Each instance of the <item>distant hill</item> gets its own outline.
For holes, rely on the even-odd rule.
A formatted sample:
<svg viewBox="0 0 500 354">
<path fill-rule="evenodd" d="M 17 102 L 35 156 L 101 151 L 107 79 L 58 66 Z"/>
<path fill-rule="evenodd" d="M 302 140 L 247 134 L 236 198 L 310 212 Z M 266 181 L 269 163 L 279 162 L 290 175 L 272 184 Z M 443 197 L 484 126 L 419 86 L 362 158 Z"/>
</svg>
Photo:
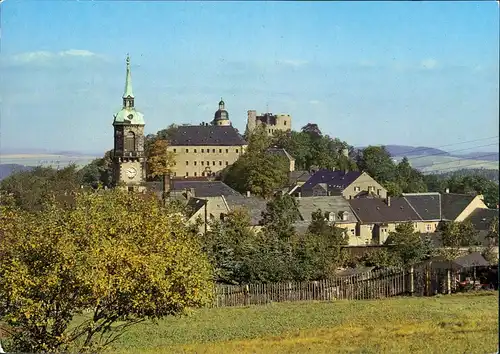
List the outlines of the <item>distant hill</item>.
<svg viewBox="0 0 500 354">
<path fill-rule="evenodd" d="M 16 164 L 0 164 L 0 181 L 14 173 L 16 172 L 27 171 L 33 168 L 32 167 Z"/>
<path fill-rule="evenodd" d="M 397 145 L 385 145 L 386 150 L 388 151 L 391 156 L 396 157 L 405 156 L 409 157 L 414 156 L 426 156 L 431 155 L 446 156 L 450 156 L 450 153 L 446 152 L 446 151 L 434 148 L 421 146 L 417 147 L 413 146 Z"/>
</svg>

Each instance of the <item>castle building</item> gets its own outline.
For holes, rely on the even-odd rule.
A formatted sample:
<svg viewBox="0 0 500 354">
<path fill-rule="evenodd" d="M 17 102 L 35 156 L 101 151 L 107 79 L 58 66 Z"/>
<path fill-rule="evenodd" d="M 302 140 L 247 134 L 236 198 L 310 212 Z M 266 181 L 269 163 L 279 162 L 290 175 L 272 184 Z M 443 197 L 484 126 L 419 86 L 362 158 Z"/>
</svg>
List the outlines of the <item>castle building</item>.
<svg viewBox="0 0 500 354">
<path fill-rule="evenodd" d="M 140 191 L 144 190 L 145 174 L 144 133 L 144 129 L 145 123 L 143 114 L 136 110 L 135 105 L 135 98 L 132 87 L 130 64 L 130 58 L 127 54 L 126 67 L 126 74 L 125 87 L 122 99 L 123 104 L 121 110 L 115 114 L 113 123 L 114 133 L 113 166 L 113 181 L 115 185 L 123 185 L 130 191 Z"/>
<path fill-rule="evenodd" d="M 247 143 L 239 133 L 232 125 L 223 100 L 219 101 L 219 109 L 214 113 L 214 118 L 210 124 L 204 123 L 197 125 L 184 125 L 178 126 L 172 137 L 170 138 L 168 150 L 175 154 L 175 165 L 173 169 L 173 173 L 174 177 L 203 177 L 216 176 L 225 168 L 233 164 L 245 151 Z"/>
<path fill-rule="evenodd" d="M 247 113 L 248 115 L 246 128 L 248 133 L 250 133 L 260 124 L 264 124 L 269 135 L 273 135 L 275 131 L 279 130 L 283 131 L 287 131 L 292 129 L 292 119 L 291 115 L 287 114 L 279 114 L 265 113 L 258 116 L 256 110 L 249 110 Z"/>
</svg>

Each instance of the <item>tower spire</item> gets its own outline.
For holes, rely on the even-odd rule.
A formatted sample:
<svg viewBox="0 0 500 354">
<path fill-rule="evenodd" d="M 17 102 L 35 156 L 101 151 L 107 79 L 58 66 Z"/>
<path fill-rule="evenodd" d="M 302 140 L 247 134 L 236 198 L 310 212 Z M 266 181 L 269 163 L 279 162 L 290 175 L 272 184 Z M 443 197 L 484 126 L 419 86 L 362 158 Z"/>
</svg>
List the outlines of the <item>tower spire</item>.
<svg viewBox="0 0 500 354">
<path fill-rule="evenodd" d="M 134 96 L 132 88 L 131 70 L 130 67 L 130 57 L 128 53 L 127 52 L 126 65 L 126 76 L 125 87 L 123 97 L 123 101 L 124 107 L 134 107 Z"/>
</svg>

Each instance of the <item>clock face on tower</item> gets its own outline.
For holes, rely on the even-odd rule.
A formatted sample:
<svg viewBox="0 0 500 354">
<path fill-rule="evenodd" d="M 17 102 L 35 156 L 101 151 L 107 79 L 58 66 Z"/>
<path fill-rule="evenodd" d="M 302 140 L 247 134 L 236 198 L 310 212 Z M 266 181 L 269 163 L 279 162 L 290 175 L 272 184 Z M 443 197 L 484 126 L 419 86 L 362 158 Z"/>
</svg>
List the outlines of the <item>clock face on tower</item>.
<svg viewBox="0 0 500 354">
<path fill-rule="evenodd" d="M 137 170 L 133 167 L 131 167 L 126 170 L 127 177 L 130 179 L 133 179 L 137 174 Z"/>
</svg>

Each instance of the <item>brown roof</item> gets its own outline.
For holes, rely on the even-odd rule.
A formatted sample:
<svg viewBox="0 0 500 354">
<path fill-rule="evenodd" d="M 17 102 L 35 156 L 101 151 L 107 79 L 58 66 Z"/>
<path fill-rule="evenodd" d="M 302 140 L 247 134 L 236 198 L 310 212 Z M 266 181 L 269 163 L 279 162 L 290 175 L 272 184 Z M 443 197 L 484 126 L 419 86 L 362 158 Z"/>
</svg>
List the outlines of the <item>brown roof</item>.
<svg viewBox="0 0 500 354">
<path fill-rule="evenodd" d="M 390 207 L 385 199 L 377 198 L 362 198 L 349 200 L 349 203 L 353 212 L 361 223 L 389 223 L 398 222 L 417 221 L 422 219 L 419 216 L 404 198 L 390 197 Z"/>
</svg>

